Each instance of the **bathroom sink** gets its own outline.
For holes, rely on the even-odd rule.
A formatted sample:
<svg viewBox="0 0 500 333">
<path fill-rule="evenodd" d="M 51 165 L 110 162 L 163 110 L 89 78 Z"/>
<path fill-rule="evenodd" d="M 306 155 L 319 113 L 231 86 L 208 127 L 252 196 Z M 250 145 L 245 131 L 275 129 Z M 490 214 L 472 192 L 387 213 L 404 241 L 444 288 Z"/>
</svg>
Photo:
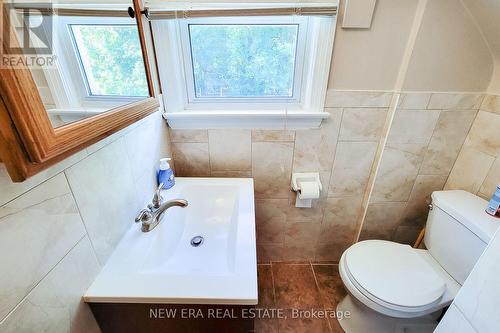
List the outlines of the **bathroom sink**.
<svg viewBox="0 0 500 333">
<path fill-rule="evenodd" d="M 110 258 L 83 298 L 88 302 L 204 304 L 257 304 L 257 286 L 253 179 L 185 178 L 177 178 L 175 187 L 161 192 L 165 200 L 184 199 L 190 204 L 185 208 L 173 207 L 166 211 L 159 225 L 152 232 L 142 233 L 138 224 L 133 224 L 120 242 Z"/>
</svg>

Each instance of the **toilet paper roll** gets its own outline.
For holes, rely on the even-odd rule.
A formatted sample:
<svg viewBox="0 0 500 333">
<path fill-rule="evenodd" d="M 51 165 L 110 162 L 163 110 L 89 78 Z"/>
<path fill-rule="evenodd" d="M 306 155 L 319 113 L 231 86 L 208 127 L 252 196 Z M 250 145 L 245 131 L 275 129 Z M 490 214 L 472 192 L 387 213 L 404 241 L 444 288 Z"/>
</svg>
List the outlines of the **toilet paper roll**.
<svg viewBox="0 0 500 333">
<path fill-rule="evenodd" d="M 300 199 L 318 199 L 320 195 L 320 191 L 318 182 L 312 182 L 314 181 L 309 182 L 305 181 L 307 182 L 300 182 L 299 187 L 300 185 L 300 191 L 298 197 Z"/>
</svg>

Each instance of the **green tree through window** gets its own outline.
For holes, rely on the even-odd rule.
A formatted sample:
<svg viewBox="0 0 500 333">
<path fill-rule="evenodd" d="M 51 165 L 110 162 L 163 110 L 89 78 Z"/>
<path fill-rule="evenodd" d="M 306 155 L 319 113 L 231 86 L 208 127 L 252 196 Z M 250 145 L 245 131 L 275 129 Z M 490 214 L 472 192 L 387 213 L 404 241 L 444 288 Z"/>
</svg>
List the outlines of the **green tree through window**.
<svg viewBox="0 0 500 333">
<path fill-rule="evenodd" d="M 193 67 L 193 72 L 196 97 L 207 98 L 221 97 L 225 98 L 288 97 L 293 97 L 294 74 L 298 31 L 298 25 L 294 24 L 284 25 L 260 25 L 256 24 L 244 25 L 220 25 L 190 24 L 189 29 Z"/>
<path fill-rule="evenodd" d="M 128 96 L 137 97 L 148 96 L 148 89 L 140 44 L 136 25 L 70 25 L 77 52 L 83 69 L 87 87 L 91 96 Z"/>
</svg>

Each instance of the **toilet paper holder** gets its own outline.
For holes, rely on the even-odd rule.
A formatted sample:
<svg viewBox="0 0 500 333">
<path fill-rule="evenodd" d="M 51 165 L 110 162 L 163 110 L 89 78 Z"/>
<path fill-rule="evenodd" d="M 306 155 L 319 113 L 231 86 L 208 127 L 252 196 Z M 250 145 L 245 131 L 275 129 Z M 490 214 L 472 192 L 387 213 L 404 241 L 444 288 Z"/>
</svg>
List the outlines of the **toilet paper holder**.
<svg viewBox="0 0 500 333">
<path fill-rule="evenodd" d="M 314 182 L 318 183 L 320 191 L 322 191 L 322 182 L 321 184 L 319 173 L 293 173 L 292 176 L 291 183 L 291 187 L 293 191 L 300 193 L 301 190 L 300 185 L 301 182 Z"/>
</svg>

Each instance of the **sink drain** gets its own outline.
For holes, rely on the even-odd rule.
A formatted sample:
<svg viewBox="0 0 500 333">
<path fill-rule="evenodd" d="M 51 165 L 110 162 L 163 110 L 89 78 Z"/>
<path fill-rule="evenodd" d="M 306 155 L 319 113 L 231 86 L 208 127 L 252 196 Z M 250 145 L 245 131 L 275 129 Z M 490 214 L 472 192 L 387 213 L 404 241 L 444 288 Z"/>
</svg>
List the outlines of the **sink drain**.
<svg viewBox="0 0 500 333">
<path fill-rule="evenodd" d="M 204 241 L 204 238 L 201 236 L 196 236 L 192 238 L 190 244 L 194 247 L 198 247 L 202 245 Z"/>
</svg>

